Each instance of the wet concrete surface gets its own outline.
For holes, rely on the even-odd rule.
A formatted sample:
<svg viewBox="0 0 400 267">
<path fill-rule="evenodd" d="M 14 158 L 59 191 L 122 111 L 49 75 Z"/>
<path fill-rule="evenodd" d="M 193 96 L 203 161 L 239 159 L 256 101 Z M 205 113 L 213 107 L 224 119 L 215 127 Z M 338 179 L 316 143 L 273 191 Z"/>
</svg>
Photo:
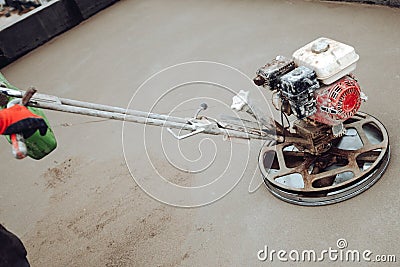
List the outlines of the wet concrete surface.
<svg viewBox="0 0 400 267">
<path fill-rule="evenodd" d="M 288 55 L 311 40 L 324 36 L 351 44 L 361 57 L 355 74 L 369 99 L 360 109 L 379 118 L 387 127 L 392 148 L 390 165 L 382 179 L 369 190 L 350 200 L 330 206 L 308 208 L 288 204 L 275 198 L 263 186 L 252 195 L 247 191 L 252 174 L 245 175 L 234 190 L 218 201 L 205 207 L 188 209 L 171 207 L 155 200 L 143 192 L 132 179 L 124 160 L 121 143 L 122 123 L 53 112 L 47 112 L 59 142 L 57 150 L 41 161 L 12 159 L 9 146 L 4 139 L 1 143 L 1 156 L 0 222 L 19 236 L 26 245 L 32 266 L 286 266 L 293 264 L 277 260 L 262 262 L 257 259 L 257 252 L 266 246 L 276 250 L 313 250 L 335 249 L 337 240 L 343 238 L 347 240 L 349 249 L 371 250 L 374 254 L 398 254 L 399 212 L 398 184 L 399 130 L 398 106 L 400 79 L 398 63 L 400 59 L 399 9 L 365 5 L 304 1 L 169 1 L 167 5 L 162 1 L 121 1 L 1 70 L 12 84 L 24 88 L 34 84 L 41 92 L 76 99 L 124 107 L 143 81 L 164 68 L 178 63 L 196 60 L 217 61 L 234 67 L 251 77 L 257 68 L 278 54 Z M 133 174 L 149 180 L 154 176 L 154 171 L 142 168 L 149 161 L 143 155 L 143 126 L 133 125 L 130 129 L 132 136 L 130 155 L 129 165 Z M 138 105 L 149 106 L 153 98 L 165 89 L 157 87 L 141 97 Z M 179 183 L 192 183 L 193 176 L 170 171 Z M 312 265 L 346 266 L 352 263 L 326 260 Z M 249 165 L 256 166 L 257 153 L 251 153 Z M 158 128 L 149 132 L 150 141 L 157 138 Z M 168 164 L 161 155 L 156 160 L 168 170 Z M 155 144 L 149 148 L 156 151 L 160 148 Z M 362 266 L 374 266 L 371 261 Z M 393 262 L 384 266 L 397 266 Z"/>
</svg>

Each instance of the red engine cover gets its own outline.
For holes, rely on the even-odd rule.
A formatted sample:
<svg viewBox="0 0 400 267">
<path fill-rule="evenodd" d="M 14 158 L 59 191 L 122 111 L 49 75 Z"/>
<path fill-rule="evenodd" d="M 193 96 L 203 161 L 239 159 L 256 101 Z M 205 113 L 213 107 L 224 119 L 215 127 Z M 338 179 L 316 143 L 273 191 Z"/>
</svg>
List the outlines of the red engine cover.
<svg viewBox="0 0 400 267">
<path fill-rule="evenodd" d="M 359 110 L 361 103 L 361 90 L 357 82 L 349 76 L 346 76 L 332 85 L 321 88 L 315 91 L 315 96 L 317 103 L 317 112 L 309 118 L 325 124 L 334 125 L 339 123 L 351 117 Z"/>
</svg>

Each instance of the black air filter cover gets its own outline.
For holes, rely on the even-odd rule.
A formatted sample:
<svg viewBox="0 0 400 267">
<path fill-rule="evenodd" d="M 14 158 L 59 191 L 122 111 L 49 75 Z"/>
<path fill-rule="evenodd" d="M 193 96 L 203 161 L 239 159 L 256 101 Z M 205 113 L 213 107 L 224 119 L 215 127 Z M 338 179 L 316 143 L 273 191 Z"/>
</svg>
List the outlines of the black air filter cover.
<svg viewBox="0 0 400 267">
<path fill-rule="evenodd" d="M 279 78 L 283 75 L 293 70 L 295 67 L 293 60 L 288 59 L 282 56 L 277 56 L 275 59 L 268 63 L 264 66 L 258 69 L 256 73 L 257 76 L 253 80 L 256 85 L 261 86 L 269 86 L 272 90 L 276 89 L 279 83 Z"/>
<path fill-rule="evenodd" d="M 310 116 L 316 112 L 316 101 L 314 95 L 314 91 L 319 88 L 319 83 L 315 71 L 312 70 L 304 66 L 301 66 L 284 75 L 280 79 L 280 83 L 279 85 L 281 93 L 281 97 L 289 101 L 291 109 L 296 116 L 301 119 Z"/>
</svg>

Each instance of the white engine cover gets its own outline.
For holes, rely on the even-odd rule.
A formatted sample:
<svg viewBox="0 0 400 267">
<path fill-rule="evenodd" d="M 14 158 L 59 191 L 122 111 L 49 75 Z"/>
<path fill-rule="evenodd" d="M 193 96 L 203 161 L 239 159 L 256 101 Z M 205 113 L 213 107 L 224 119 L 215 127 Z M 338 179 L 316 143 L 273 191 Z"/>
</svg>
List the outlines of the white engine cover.
<svg viewBox="0 0 400 267">
<path fill-rule="evenodd" d="M 360 56 L 356 53 L 354 48 L 350 46 L 327 38 L 321 37 L 299 49 L 293 53 L 293 57 L 294 61 L 297 66 L 305 66 L 315 71 L 319 80 L 324 84 L 328 85 L 350 73 L 356 68 L 356 64 Z"/>
</svg>

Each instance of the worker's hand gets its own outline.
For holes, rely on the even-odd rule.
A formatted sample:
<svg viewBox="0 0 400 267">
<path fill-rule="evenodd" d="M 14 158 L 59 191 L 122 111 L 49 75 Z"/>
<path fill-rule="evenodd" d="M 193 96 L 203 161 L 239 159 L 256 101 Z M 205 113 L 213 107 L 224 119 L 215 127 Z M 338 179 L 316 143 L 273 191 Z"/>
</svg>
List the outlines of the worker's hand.
<svg viewBox="0 0 400 267">
<path fill-rule="evenodd" d="M 25 107 L 17 104 L 9 108 L 4 109 L 0 111 L 0 134 L 5 135 L 10 135 L 16 133 L 23 133 L 24 138 L 28 138 L 34 134 L 38 130 L 43 137 L 46 133 L 48 128 L 43 118 L 39 116 L 34 114 Z"/>
</svg>

